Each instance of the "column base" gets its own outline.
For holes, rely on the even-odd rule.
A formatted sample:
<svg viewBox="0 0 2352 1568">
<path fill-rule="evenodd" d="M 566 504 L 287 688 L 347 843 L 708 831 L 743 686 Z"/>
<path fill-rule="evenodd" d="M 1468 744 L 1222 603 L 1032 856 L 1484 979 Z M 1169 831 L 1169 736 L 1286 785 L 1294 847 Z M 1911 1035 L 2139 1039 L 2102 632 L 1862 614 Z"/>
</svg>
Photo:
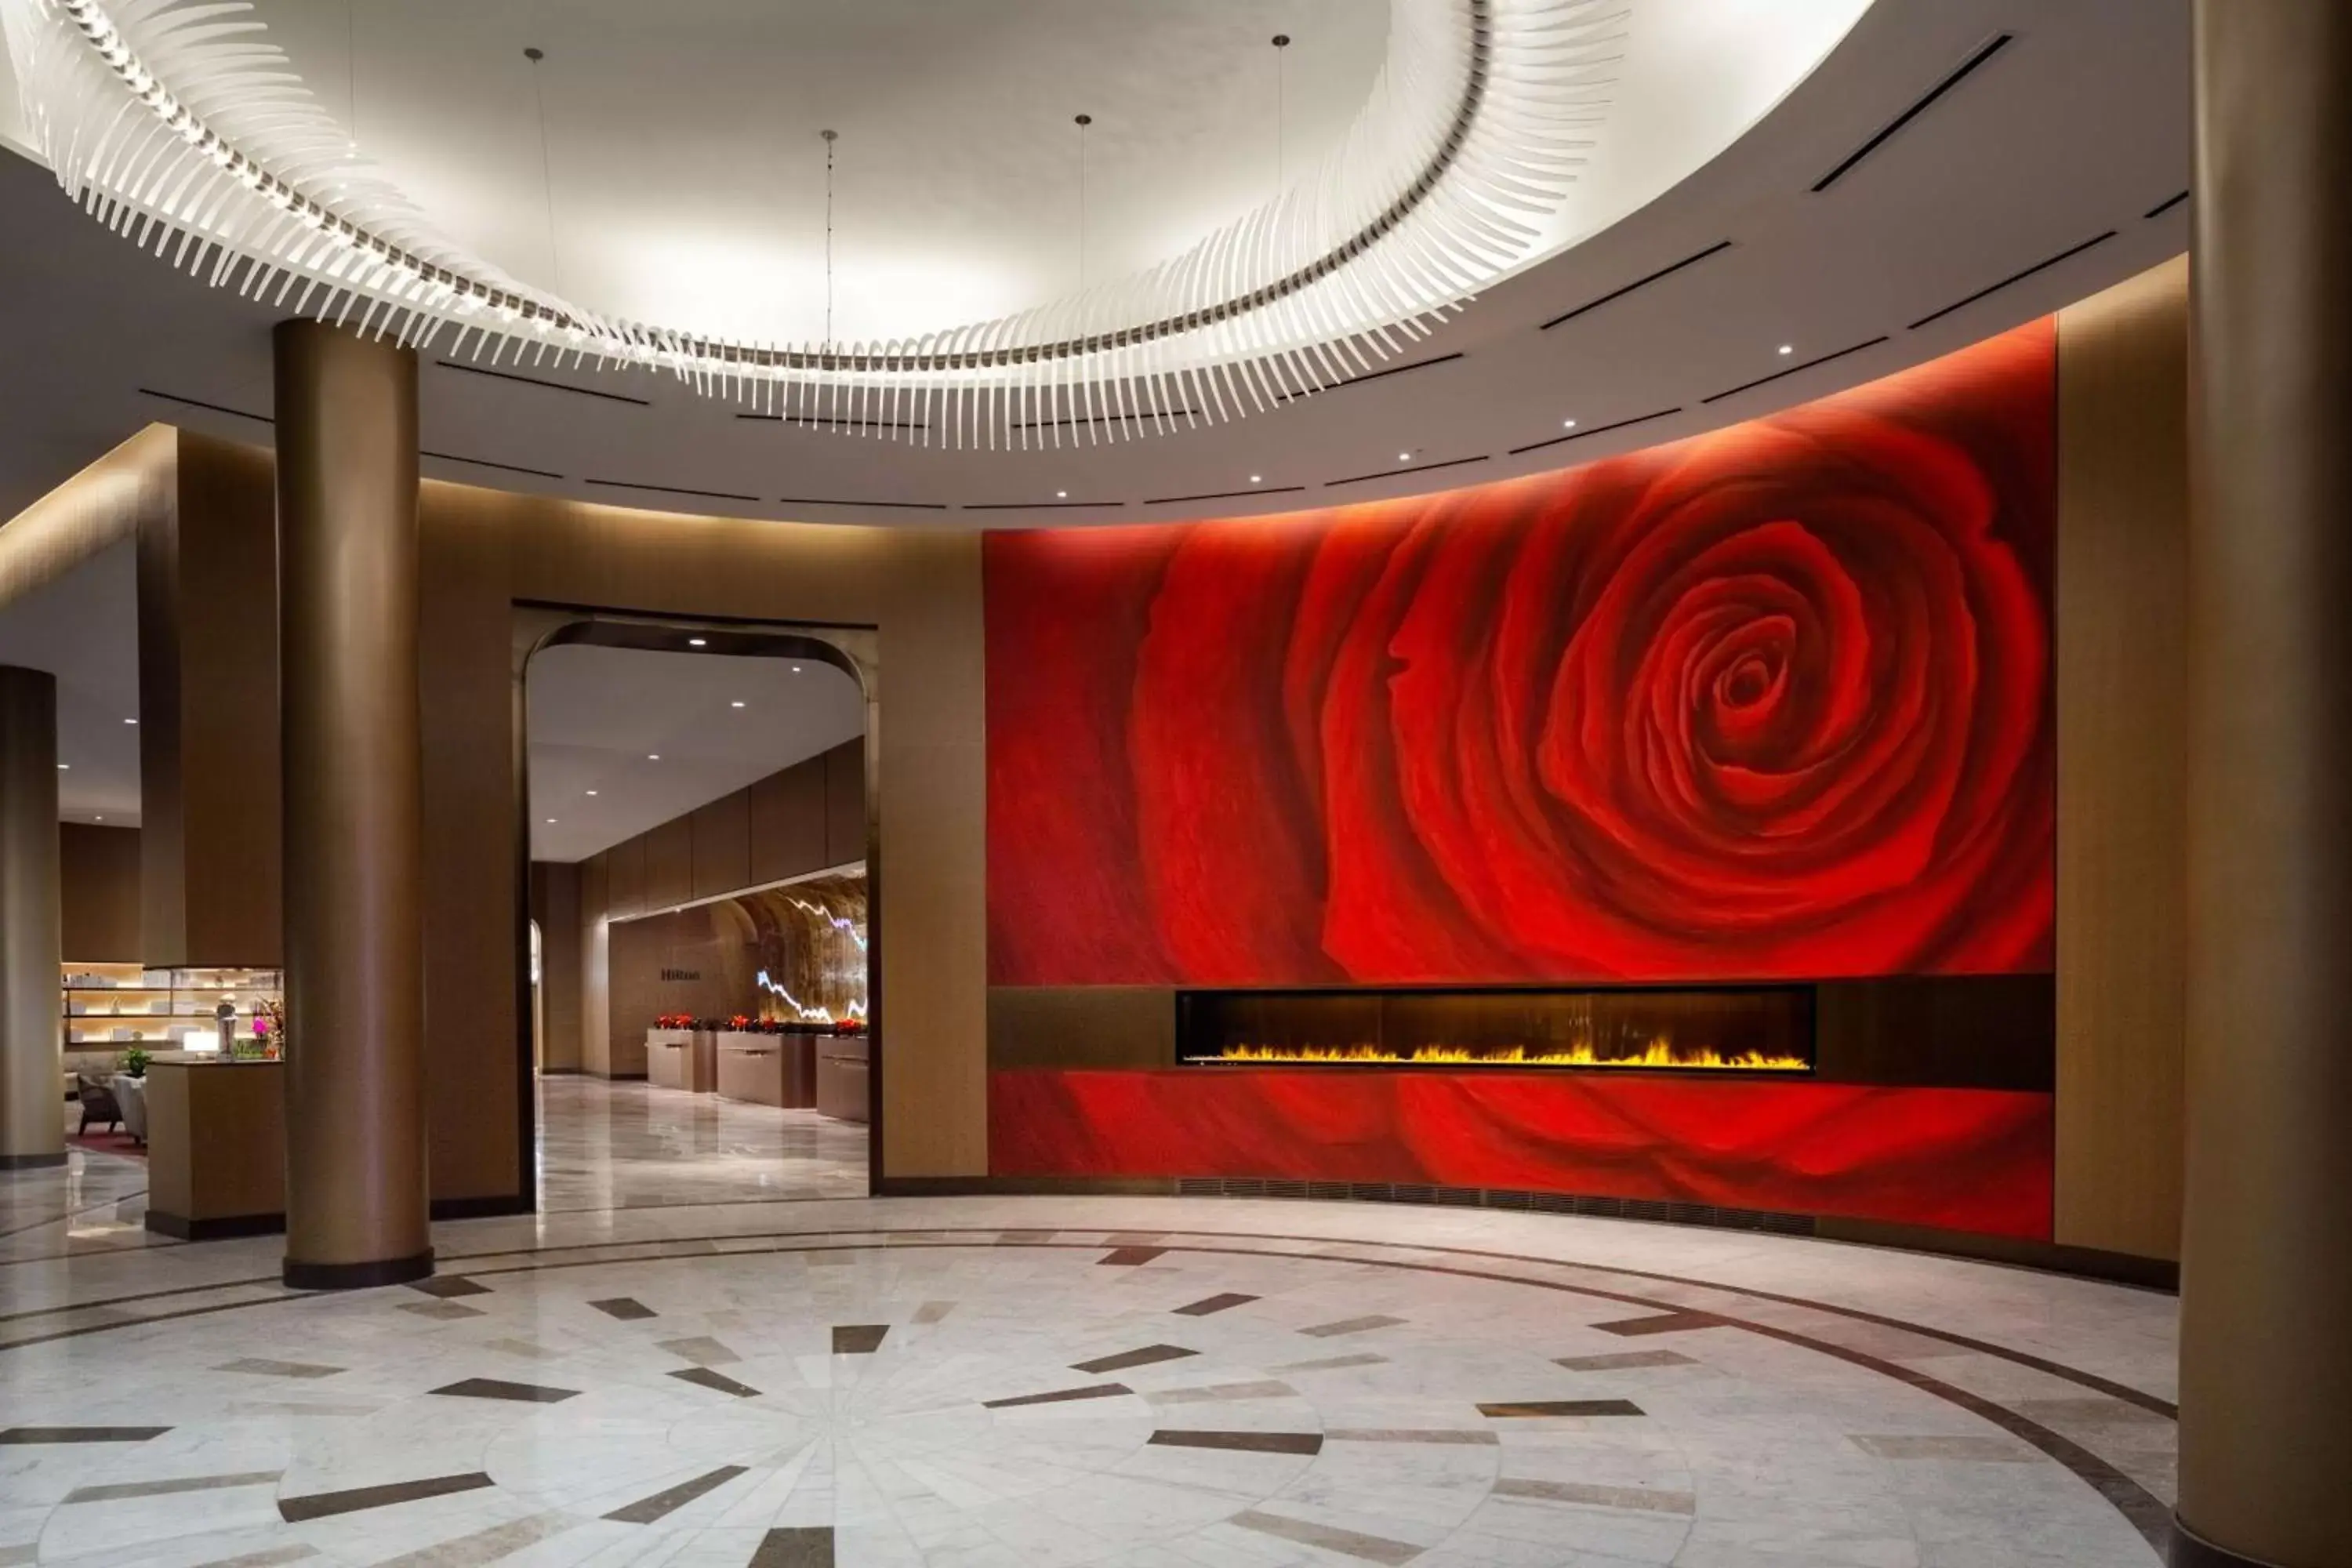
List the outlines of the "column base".
<svg viewBox="0 0 2352 1568">
<path fill-rule="evenodd" d="M 283 1261 L 282 1281 L 289 1289 L 321 1291 L 356 1289 L 405 1283 L 433 1276 L 435 1254 L 429 1247 L 422 1253 L 403 1258 L 334 1264 L 301 1262 L 289 1257 Z"/>
<path fill-rule="evenodd" d="M 68 1151 L 59 1151 L 52 1153 L 16 1154 L 0 1154 L 0 1171 L 9 1171 L 50 1168 L 65 1164 L 68 1157 Z"/>
<path fill-rule="evenodd" d="M 2168 1554 L 2169 1568 L 2280 1568 L 2267 1560 L 2244 1556 L 2217 1545 L 2198 1535 L 2186 1525 L 2176 1513 L 2172 1519 L 2173 1537 Z"/>
</svg>

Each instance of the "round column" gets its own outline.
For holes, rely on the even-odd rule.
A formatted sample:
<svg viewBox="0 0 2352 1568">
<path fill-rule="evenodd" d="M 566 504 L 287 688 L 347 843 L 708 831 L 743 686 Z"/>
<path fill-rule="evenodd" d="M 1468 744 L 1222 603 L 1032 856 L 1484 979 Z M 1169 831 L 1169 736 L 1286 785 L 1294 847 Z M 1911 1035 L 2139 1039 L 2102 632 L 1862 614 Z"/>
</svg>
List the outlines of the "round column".
<svg viewBox="0 0 2352 1568">
<path fill-rule="evenodd" d="M 2198 215 L 2193 261 L 2197 496 L 2190 551 L 2188 1134 L 2182 1313 L 2179 1563 L 2324 1568 L 2352 1563 L 2352 8 L 2339 0 L 2196 0 Z"/>
<path fill-rule="evenodd" d="M 292 321 L 275 329 L 286 988 L 287 1284 L 304 1289 L 353 1288 L 409 1280 L 432 1273 L 422 1050 L 423 1011 L 416 405 L 415 353 L 313 322 Z"/>
<path fill-rule="evenodd" d="M 55 676 L 47 672 L 0 665 L 0 1170 L 53 1166 L 66 1162 L 61 1059 L 59 844 Z"/>
</svg>

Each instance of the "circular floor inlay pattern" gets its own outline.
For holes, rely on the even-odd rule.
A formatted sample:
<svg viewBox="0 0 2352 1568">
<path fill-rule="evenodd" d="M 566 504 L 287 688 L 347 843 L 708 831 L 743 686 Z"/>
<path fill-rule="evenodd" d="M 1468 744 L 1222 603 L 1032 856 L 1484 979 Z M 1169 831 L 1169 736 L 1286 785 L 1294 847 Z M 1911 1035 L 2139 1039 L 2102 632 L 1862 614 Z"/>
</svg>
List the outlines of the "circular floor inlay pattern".
<svg viewBox="0 0 2352 1568">
<path fill-rule="evenodd" d="M 1416 1268 L 1340 1245 L 1218 1249 L 1173 1236 L 1068 1232 L 838 1241 L 444 1275 L 425 1288 L 294 1300 L 9 1351 L 0 1458 L 0 1563 L 327 1563 L 1003 1564 L 2152 1564 L 2144 1535 L 2081 1474 L 2016 1434 L 1990 1396 L 2083 1406 L 2081 1387 L 1951 1347 L 1841 1353 L 1771 1324 L 1472 1274 L 1441 1253 Z"/>
</svg>

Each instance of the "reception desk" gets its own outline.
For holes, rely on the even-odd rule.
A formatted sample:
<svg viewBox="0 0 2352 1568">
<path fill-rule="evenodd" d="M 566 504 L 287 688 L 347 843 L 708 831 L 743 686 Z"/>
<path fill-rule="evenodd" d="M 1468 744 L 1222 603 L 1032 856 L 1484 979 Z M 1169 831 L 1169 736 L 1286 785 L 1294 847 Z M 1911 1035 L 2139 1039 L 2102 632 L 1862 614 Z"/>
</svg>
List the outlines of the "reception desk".
<svg viewBox="0 0 2352 1568">
<path fill-rule="evenodd" d="M 714 1034 L 698 1031 L 658 1029 L 646 1031 L 647 1079 L 652 1086 L 699 1093 L 711 1091 L 717 1084 L 717 1056 Z"/>
<path fill-rule="evenodd" d="M 829 1117 L 861 1123 L 869 1121 L 869 1040 L 866 1035 L 822 1036 L 816 1039 L 816 1110 Z"/>
<path fill-rule="evenodd" d="M 152 1059 L 145 1080 L 150 1191 L 145 1228 L 174 1238 L 193 1240 L 274 1233 L 284 1228 L 285 1192 L 284 1063 L 273 1060 L 231 1061 L 169 1053 Z"/>
<path fill-rule="evenodd" d="M 725 1099 L 790 1109 L 806 1109 L 815 1105 L 815 1039 L 806 1033 L 767 1034 L 727 1031 L 717 1036 L 717 1093 Z"/>
</svg>

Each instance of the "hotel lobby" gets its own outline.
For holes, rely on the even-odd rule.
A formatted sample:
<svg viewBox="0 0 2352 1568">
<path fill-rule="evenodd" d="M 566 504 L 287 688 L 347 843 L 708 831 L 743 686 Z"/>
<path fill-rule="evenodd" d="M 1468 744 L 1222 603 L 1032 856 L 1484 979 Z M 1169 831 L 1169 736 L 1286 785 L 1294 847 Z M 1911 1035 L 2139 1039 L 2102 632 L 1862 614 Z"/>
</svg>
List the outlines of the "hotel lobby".
<svg viewBox="0 0 2352 1568">
<path fill-rule="evenodd" d="M 0 1568 L 2344 1568 L 2352 1563 L 2352 793 L 2347 307 L 2337 206 L 2352 160 L 2352 15 L 2324 0 L 0 0 Z"/>
</svg>

